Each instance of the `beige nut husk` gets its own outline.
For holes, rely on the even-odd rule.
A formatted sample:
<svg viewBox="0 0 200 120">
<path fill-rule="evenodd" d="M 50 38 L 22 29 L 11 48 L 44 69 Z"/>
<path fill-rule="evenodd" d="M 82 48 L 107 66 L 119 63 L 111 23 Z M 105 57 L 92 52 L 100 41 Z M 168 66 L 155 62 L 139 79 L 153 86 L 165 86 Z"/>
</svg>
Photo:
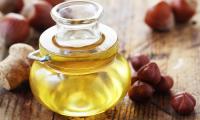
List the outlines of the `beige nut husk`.
<svg viewBox="0 0 200 120">
<path fill-rule="evenodd" d="M 34 49 L 32 46 L 25 44 L 19 43 L 12 45 L 9 49 L 9 54 L 4 60 L 0 62 L 0 86 L 1 86 L 6 89 L 9 90 L 13 89 L 17 87 L 24 81 L 29 79 L 30 68 L 32 64 L 33 61 L 27 58 L 27 57 L 29 53 L 34 51 Z"/>
</svg>

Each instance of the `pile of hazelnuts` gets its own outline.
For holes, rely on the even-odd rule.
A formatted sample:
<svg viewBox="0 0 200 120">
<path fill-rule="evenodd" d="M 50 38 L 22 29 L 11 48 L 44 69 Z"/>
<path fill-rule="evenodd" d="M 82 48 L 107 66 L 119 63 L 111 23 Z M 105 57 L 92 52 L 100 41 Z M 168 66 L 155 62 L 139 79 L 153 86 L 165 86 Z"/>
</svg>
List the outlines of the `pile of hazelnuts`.
<svg viewBox="0 0 200 120">
<path fill-rule="evenodd" d="M 168 2 L 161 0 L 161 1 L 149 9 L 148 10 L 145 17 L 145 23 L 154 30 L 159 31 L 168 31 L 172 29 L 175 25 L 175 21 L 177 23 L 186 23 L 195 15 L 196 11 L 196 4 L 197 6 L 196 0 L 168 0 Z"/>
<path fill-rule="evenodd" d="M 15 43 L 22 42 L 26 41 L 29 37 L 30 36 L 31 28 L 39 32 L 41 32 L 55 24 L 50 15 L 50 12 L 53 6 L 61 2 L 64 2 L 64 0 L 29 0 L 29 3 L 25 4 L 24 0 L 0 0 L 0 11 L 2 14 L 0 18 L 0 36 L 1 40 L 4 40 L 6 45 L 9 46 Z"/>
<path fill-rule="evenodd" d="M 135 71 L 135 73 L 132 77 L 131 87 L 128 92 L 129 98 L 137 103 L 141 103 L 146 102 L 152 97 L 155 92 L 162 93 L 170 93 L 170 89 L 172 88 L 174 83 L 173 78 L 168 75 L 162 75 L 158 66 L 155 62 L 151 62 L 148 56 L 143 54 L 138 54 L 129 58 L 132 67 Z M 174 95 L 171 94 L 171 99 L 170 103 L 173 109 L 178 113 L 183 115 L 187 115 L 193 112 L 196 104 L 196 100 L 195 99 L 192 95 L 186 92 L 182 92 Z"/>
</svg>

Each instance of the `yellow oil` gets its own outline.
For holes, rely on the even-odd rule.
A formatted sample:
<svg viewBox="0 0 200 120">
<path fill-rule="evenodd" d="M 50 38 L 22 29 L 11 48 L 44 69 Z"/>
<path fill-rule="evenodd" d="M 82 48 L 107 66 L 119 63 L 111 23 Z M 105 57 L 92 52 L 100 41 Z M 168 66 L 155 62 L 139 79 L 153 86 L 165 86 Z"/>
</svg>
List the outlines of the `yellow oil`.
<svg viewBox="0 0 200 120">
<path fill-rule="evenodd" d="M 74 60 L 73 62 L 66 62 L 61 65 L 57 65 L 56 63 L 47 62 L 43 63 L 36 61 L 34 62 L 31 70 L 30 81 L 30 85 L 34 95 L 42 104 L 49 108 L 53 111 L 63 115 L 70 116 L 88 116 L 93 115 L 104 112 L 110 108 L 118 102 L 125 96 L 128 89 L 130 85 L 130 70 L 127 61 L 119 54 L 117 54 L 104 60 L 78 61 Z M 78 72 L 76 68 L 81 68 Z"/>
</svg>

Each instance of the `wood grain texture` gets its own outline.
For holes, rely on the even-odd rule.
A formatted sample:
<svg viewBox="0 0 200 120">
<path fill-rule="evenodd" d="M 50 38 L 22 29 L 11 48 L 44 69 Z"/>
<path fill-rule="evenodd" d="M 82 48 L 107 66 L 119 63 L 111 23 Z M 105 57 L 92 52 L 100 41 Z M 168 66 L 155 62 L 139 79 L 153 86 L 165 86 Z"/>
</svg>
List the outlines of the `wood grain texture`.
<svg viewBox="0 0 200 120">
<path fill-rule="evenodd" d="M 125 56 L 132 55 L 136 53 L 145 53 L 151 56 L 152 60 L 158 63 L 163 73 L 166 73 L 172 76 L 175 80 L 175 84 L 172 90 L 175 93 L 181 91 L 186 91 L 192 93 L 195 97 L 197 101 L 197 105 L 193 114 L 189 116 L 180 116 L 173 111 L 169 105 L 169 96 L 156 94 L 152 100 L 145 104 L 137 104 L 129 100 L 128 95 L 118 104 L 113 108 L 101 114 L 94 116 L 82 118 L 65 117 L 52 112 L 38 103 L 34 98 L 31 93 L 28 83 L 25 83 L 20 87 L 17 90 L 11 91 L 0 90 L 0 120 L 200 120 L 200 71 L 199 63 L 200 65 L 200 7 L 198 7 L 198 12 L 192 20 L 188 24 L 176 26 L 172 31 L 165 33 L 159 33 L 151 31 L 145 24 L 143 21 L 145 13 L 148 7 L 160 0 L 94 0 L 102 4 L 105 9 L 104 14 L 101 20 L 104 23 L 112 27 L 117 31 L 120 42 L 122 46 L 121 48 L 125 47 Z M 193 21 L 197 22 L 195 25 Z"/>
</svg>

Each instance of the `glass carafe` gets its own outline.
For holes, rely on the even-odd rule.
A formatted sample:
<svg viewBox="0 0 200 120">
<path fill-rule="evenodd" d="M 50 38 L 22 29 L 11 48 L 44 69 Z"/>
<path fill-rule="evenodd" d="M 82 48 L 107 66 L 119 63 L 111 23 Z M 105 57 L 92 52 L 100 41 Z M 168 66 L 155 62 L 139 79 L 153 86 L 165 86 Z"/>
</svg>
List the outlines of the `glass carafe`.
<svg viewBox="0 0 200 120">
<path fill-rule="evenodd" d="M 125 58 L 118 53 L 118 44 L 116 32 L 111 28 L 103 24 L 98 21 L 102 13 L 103 9 L 98 3 L 90 1 L 69 1 L 57 5 L 51 10 L 51 15 L 57 24 L 43 32 L 39 40 L 39 49 L 28 56 L 30 58 L 35 60 L 32 66 L 30 76 L 30 83 L 31 89 L 36 99 L 42 104 L 53 111 L 60 114 L 68 116 L 88 116 L 97 114 L 105 111 L 112 107 L 121 100 L 125 96 L 130 85 L 130 71 L 129 66 Z"/>
</svg>

